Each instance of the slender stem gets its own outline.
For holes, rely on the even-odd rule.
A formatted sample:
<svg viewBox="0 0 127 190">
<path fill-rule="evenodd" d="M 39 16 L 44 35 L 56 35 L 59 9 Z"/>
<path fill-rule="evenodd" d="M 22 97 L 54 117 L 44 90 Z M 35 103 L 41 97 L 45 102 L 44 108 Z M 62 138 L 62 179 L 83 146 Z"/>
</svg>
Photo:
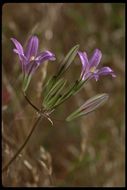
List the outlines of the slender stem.
<svg viewBox="0 0 127 190">
<path fill-rule="evenodd" d="M 28 103 L 37 111 L 40 112 L 39 108 L 36 107 L 30 100 L 24 92 L 23 93 L 23 94 Z"/>
<path fill-rule="evenodd" d="M 42 117 L 43 116 L 39 116 L 33 126 L 25 140 L 18 150 L 9 162 L 2 168 L 2 172 L 6 171 L 7 169 L 13 162 L 21 152 L 27 143 L 31 136 L 34 130 Z"/>
</svg>

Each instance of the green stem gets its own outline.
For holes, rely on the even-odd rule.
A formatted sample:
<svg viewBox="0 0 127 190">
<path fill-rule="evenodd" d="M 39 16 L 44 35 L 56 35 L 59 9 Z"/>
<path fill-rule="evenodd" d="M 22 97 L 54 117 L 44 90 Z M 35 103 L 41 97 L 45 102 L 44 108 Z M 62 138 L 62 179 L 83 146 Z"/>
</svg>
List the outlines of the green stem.
<svg viewBox="0 0 127 190">
<path fill-rule="evenodd" d="M 24 91 L 23 94 L 28 103 L 38 112 L 40 112 L 39 108 L 36 107 L 30 100 L 25 93 Z"/>
<path fill-rule="evenodd" d="M 38 119 L 37 119 L 29 133 L 24 142 L 20 147 L 18 150 L 9 162 L 2 168 L 2 172 L 6 171 L 8 168 L 13 162 L 21 152 L 27 143 L 33 133 L 34 130 L 42 117 L 43 116 L 39 116 Z"/>
</svg>

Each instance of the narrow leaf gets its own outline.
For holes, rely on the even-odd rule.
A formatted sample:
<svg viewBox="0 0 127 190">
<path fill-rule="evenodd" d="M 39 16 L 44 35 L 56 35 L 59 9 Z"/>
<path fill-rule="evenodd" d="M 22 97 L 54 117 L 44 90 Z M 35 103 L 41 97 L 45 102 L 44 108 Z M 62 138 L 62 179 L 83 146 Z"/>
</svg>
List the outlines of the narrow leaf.
<svg viewBox="0 0 127 190">
<path fill-rule="evenodd" d="M 75 84 L 76 86 L 76 82 L 74 85 L 73 83 L 70 87 L 69 85 L 69 88 L 66 88 L 68 89 L 64 91 L 66 91 L 61 97 L 58 102 L 57 101 L 53 108 L 57 107 L 70 97 L 73 95 Z"/>
<path fill-rule="evenodd" d="M 55 76 L 52 77 L 48 79 L 50 80 L 48 80 L 43 88 L 43 96 L 46 97 L 49 92 L 56 81 L 56 80 Z"/>
<path fill-rule="evenodd" d="M 49 91 L 46 96 L 45 96 L 43 101 L 44 103 L 51 99 L 51 97 L 55 95 L 59 90 L 60 88 L 61 90 L 61 86 L 64 85 L 65 81 L 64 79 L 59 79 L 49 90 Z"/>
<path fill-rule="evenodd" d="M 64 59 L 60 68 L 56 76 L 57 76 L 57 78 L 61 76 L 69 67 L 77 54 L 79 47 L 79 45 L 77 45 L 73 47 L 69 52 Z"/>
<path fill-rule="evenodd" d="M 45 107 L 48 109 L 55 106 L 57 102 L 59 102 L 62 95 L 60 93 L 66 84 L 66 81 L 63 81 L 62 85 L 60 86 L 59 87 L 56 91 L 51 91 L 53 92 L 49 98 L 44 102 Z"/>
<path fill-rule="evenodd" d="M 105 103 L 109 96 L 107 95 L 109 94 L 104 93 L 103 94 L 99 94 L 89 99 L 81 106 L 77 109 L 71 114 L 66 118 L 66 121 L 70 121 L 76 118 L 81 116 L 86 115 L 91 112 L 93 111 Z"/>
</svg>

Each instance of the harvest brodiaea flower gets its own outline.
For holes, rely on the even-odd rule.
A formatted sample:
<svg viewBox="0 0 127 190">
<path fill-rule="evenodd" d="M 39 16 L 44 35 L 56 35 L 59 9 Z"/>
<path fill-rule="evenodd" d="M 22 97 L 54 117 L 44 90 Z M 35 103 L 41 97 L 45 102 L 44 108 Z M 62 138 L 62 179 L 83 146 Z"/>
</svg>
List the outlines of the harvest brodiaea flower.
<svg viewBox="0 0 127 190">
<path fill-rule="evenodd" d="M 25 51 L 22 46 L 16 39 L 12 38 L 11 39 L 15 46 L 15 49 L 12 50 L 17 54 L 18 54 L 19 58 L 22 68 L 23 74 L 24 72 L 25 79 L 29 77 L 29 82 L 31 77 L 31 76 L 40 65 L 41 64 L 45 61 L 52 60 L 50 61 L 54 61 L 55 59 L 55 55 L 49 51 L 44 51 L 40 53 L 38 51 L 39 40 L 38 40 L 37 36 L 31 36 L 29 39 L 25 49 Z"/>
<path fill-rule="evenodd" d="M 12 38 L 11 39 L 15 46 L 15 49 L 12 50 L 17 54 L 18 54 L 20 61 L 20 62 L 22 66 L 23 72 L 29 74 L 33 73 L 38 67 L 40 64 L 47 60 L 55 60 L 55 55 L 49 51 L 46 51 L 39 53 L 38 50 L 39 41 L 37 37 L 35 36 L 31 36 L 30 39 L 29 39 L 25 49 L 25 51 L 22 46 L 16 39 Z"/>
<path fill-rule="evenodd" d="M 91 58 L 89 60 L 86 53 L 87 52 L 80 52 L 79 50 L 78 54 L 81 60 L 82 66 L 81 79 L 84 80 L 88 79 L 95 78 L 96 82 L 99 78 L 99 76 L 105 75 L 109 75 L 109 74 L 113 77 L 115 77 L 116 76 L 113 71 L 110 67 L 103 67 L 99 69 L 98 66 L 100 62 L 102 55 L 101 51 L 99 49 L 95 49 L 95 50 Z"/>
</svg>

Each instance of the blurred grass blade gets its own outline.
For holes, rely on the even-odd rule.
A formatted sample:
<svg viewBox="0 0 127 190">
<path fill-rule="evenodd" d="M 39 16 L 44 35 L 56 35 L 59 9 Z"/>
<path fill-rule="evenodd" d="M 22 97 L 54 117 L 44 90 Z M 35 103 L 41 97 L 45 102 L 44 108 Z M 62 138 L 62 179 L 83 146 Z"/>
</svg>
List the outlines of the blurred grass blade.
<svg viewBox="0 0 127 190">
<path fill-rule="evenodd" d="M 107 95 L 109 94 L 104 93 L 103 94 L 99 94 L 89 99 L 81 106 L 66 118 L 66 121 L 70 121 L 76 118 L 81 116 L 86 115 L 91 112 L 93 111 L 105 103 L 109 96 Z"/>
<path fill-rule="evenodd" d="M 57 78 L 61 76 L 68 68 L 74 59 L 77 54 L 79 47 L 79 45 L 77 45 L 73 47 L 69 52 L 64 59 L 60 68 L 57 74 L 56 75 Z"/>
</svg>

